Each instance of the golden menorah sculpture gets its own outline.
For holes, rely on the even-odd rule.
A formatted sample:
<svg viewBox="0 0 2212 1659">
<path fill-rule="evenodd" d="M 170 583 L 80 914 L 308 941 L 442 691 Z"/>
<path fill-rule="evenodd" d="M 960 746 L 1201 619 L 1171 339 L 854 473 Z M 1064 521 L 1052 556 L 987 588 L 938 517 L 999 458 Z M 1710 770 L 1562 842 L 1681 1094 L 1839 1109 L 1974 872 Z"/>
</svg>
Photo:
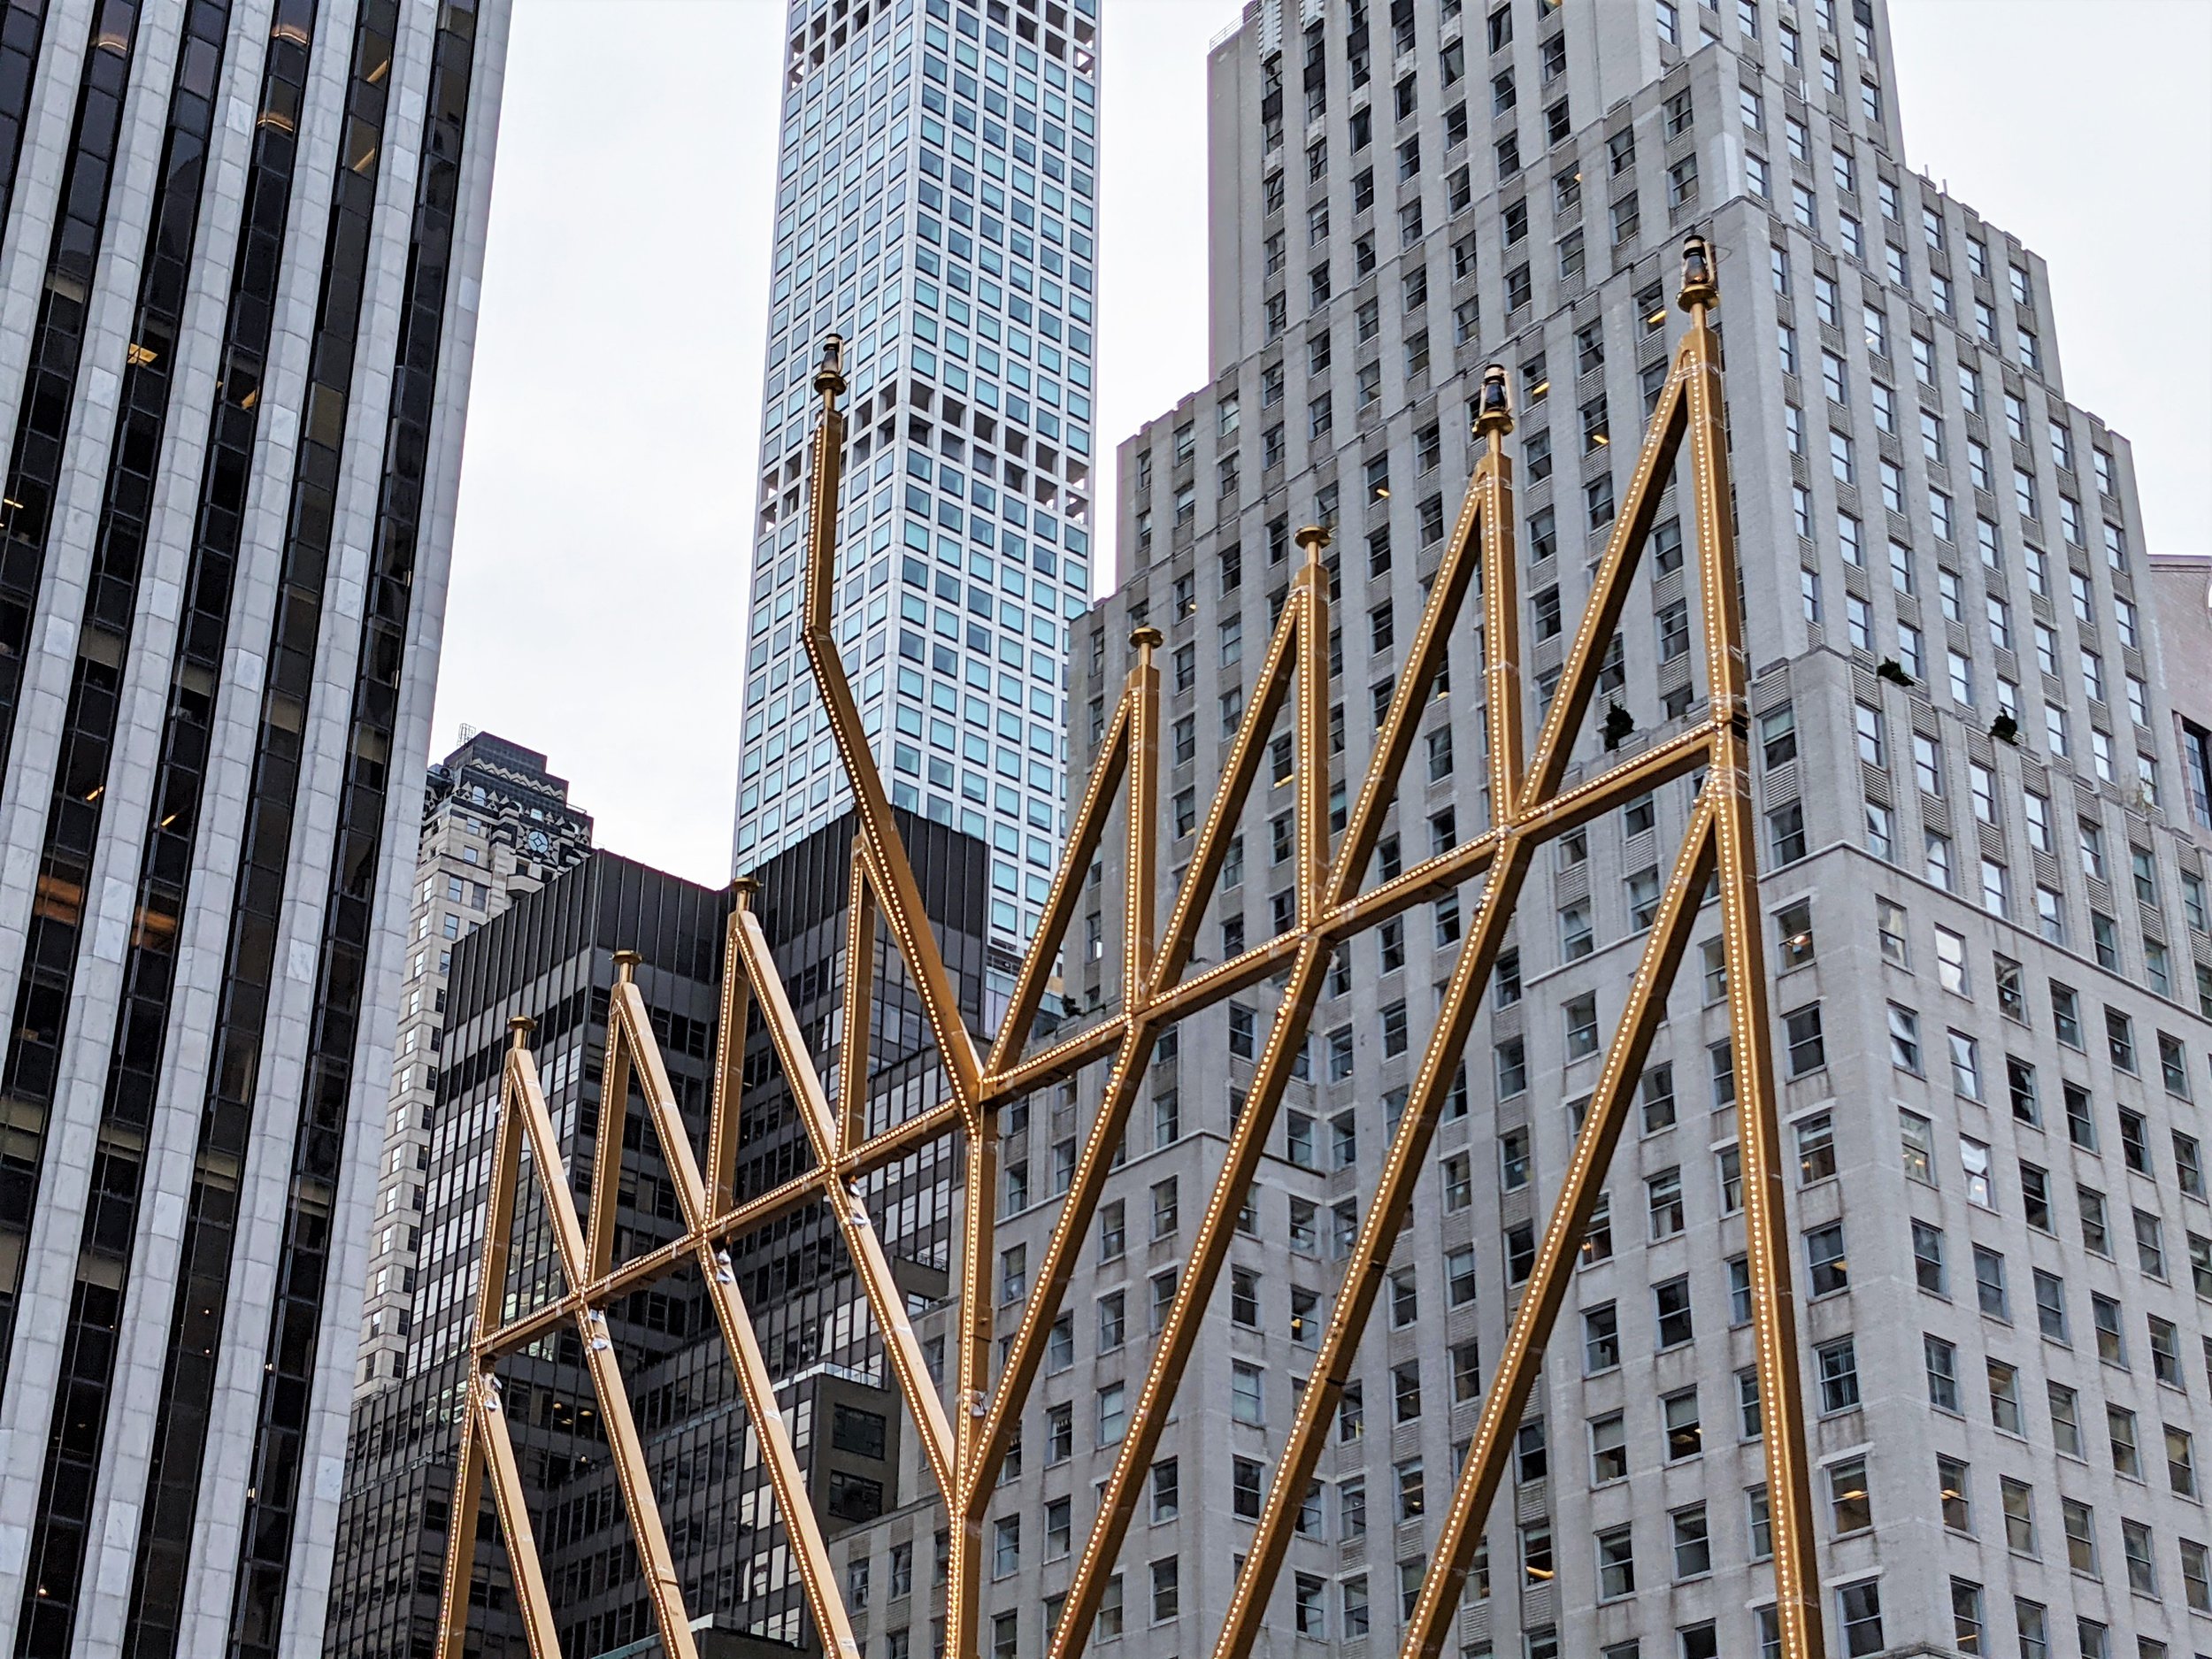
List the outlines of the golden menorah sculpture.
<svg viewBox="0 0 2212 1659">
<path fill-rule="evenodd" d="M 740 882 L 726 929 L 718 1058 L 703 1169 L 625 959 L 611 1002 L 603 1098 L 619 1111 L 634 1079 L 680 1206 L 680 1237 L 621 1263 L 611 1258 L 622 1136 L 597 1137 L 588 1217 L 578 1216 L 521 1019 L 505 1059 L 440 1615 L 442 1659 L 460 1659 L 483 1486 L 488 1480 L 505 1540 L 516 1601 L 536 1659 L 557 1659 L 558 1640 L 495 1370 L 503 1357 L 572 1325 L 580 1337 L 658 1630 L 671 1659 L 695 1659 L 682 1592 L 603 1310 L 626 1294 L 691 1264 L 719 1321 L 823 1649 L 857 1659 L 860 1648 L 725 1246 L 779 1217 L 826 1203 L 848 1247 L 949 1523 L 943 1640 L 952 1659 L 975 1659 L 985 1516 L 1157 1039 L 1187 1016 L 1279 978 L 1283 992 L 1073 1572 L 1049 1648 L 1053 1659 L 1084 1650 L 1333 956 L 1345 941 L 1473 879 L 1482 884 L 1213 1647 L 1216 1659 L 1244 1659 L 1260 1642 L 1267 1605 L 1536 849 L 1662 784 L 1702 775 L 1690 818 L 1469 1445 L 1402 1641 L 1405 1659 L 1442 1651 L 1678 966 L 1708 896 L 1722 919 L 1780 1652 L 1785 1659 L 1824 1655 L 1749 790 L 1747 677 L 1717 343 L 1709 315 L 1718 302 L 1709 244 L 1693 236 L 1678 297 L 1686 320 L 1563 671 L 1531 750 L 1525 742 L 1511 463 L 1512 419 L 1502 368 L 1486 371 L 1474 414 L 1480 452 L 1345 826 L 1333 846 L 1329 786 L 1329 580 L 1324 533 L 1298 536 L 1303 553 L 1164 932 L 1157 927 L 1159 676 L 1156 630 L 1143 628 L 1008 1010 L 987 1052 L 964 1024 L 868 743 L 832 626 L 838 499 L 846 418 L 841 344 L 833 335 L 815 385 L 803 643 L 847 777 L 856 822 L 839 1074 L 843 1099 L 833 1102 Z M 1563 787 L 1663 493 L 1686 446 L 1709 698 L 1705 718 L 1573 787 Z M 1479 585 L 1488 763 L 1488 828 L 1457 845 L 1372 881 L 1376 846 L 1471 588 Z M 993 1376 L 997 1111 L 1003 1105 L 1104 1060 L 1102 1093 L 1018 1326 Z M 948 1135 L 965 1147 L 953 1279 L 957 1295 L 956 1374 L 949 1407 L 925 1363 L 902 1292 L 860 1194 L 870 1172 Z M 1201 920 L 1263 759 L 1286 709 L 1294 748 L 1295 918 L 1276 936 L 1200 967 L 1194 959 Z M 1089 872 L 1118 805 L 1126 838 L 1119 1008 L 1032 1051 L 1032 1033 Z M 879 918 L 915 987 L 941 1062 L 945 1097 L 904 1121 L 864 1133 L 872 961 Z M 815 1158 L 810 1170 L 741 1200 L 734 1191 L 742 1054 L 754 1010 L 764 1023 Z M 566 1292 L 523 1314 L 503 1316 L 522 1144 L 528 1141 Z"/>
</svg>

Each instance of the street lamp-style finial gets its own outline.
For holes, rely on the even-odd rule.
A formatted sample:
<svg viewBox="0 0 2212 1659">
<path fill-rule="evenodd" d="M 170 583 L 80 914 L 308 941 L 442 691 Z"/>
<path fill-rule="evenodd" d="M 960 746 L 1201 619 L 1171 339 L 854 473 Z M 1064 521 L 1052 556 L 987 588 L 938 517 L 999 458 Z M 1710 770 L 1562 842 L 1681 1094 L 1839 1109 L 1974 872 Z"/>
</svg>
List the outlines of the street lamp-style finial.
<svg viewBox="0 0 2212 1659">
<path fill-rule="evenodd" d="M 1308 525 L 1295 532 L 1294 541 L 1304 550 L 1307 565 L 1317 566 L 1320 564 L 1322 552 L 1329 545 L 1330 536 L 1326 528 L 1315 525 Z"/>
<path fill-rule="evenodd" d="M 534 1032 L 536 1021 L 527 1015 L 515 1015 L 511 1018 L 508 1024 L 511 1033 L 511 1047 L 518 1051 L 528 1048 L 528 1038 Z"/>
<path fill-rule="evenodd" d="M 842 394 L 846 390 L 847 383 L 842 369 L 844 342 L 840 334 L 832 332 L 824 338 L 820 365 L 812 382 L 817 393 L 833 396 Z"/>
<path fill-rule="evenodd" d="M 618 981 L 621 983 L 630 983 L 634 979 L 635 969 L 642 960 L 641 953 L 634 949 L 618 949 L 612 954 Z"/>
<path fill-rule="evenodd" d="M 1141 651 L 1148 651 L 1163 644 L 1164 637 L 1161 630 L 1148 624 L 1135 628 L 1129 636 L 1131 644 Z"/>
<path fill-rule="evenodd" d="M 1513 429 L 1513 418 L 1506 369 L 1502 364 L 1492 363 L 1484 369 L 1479 400 L 1475 430 L 1482 436 L 1502 436 Z"/>
<path fill-rule="evenodd" d="M 1694 232 L 1685 240 L 1682 255 L 1683 279 L 1677 303 L 1686 311 L 1717 305 L 1718 297 L 1710 244 L 1701 234 Z"/>
<path fill-rule="evenodd" d="M 731 890 L 735 908 L 739 910 L 749 910 L 760 888 L 760 883 L 757 878 L 747 875 L 734 878 L 731 883 Z"/>
</svg>

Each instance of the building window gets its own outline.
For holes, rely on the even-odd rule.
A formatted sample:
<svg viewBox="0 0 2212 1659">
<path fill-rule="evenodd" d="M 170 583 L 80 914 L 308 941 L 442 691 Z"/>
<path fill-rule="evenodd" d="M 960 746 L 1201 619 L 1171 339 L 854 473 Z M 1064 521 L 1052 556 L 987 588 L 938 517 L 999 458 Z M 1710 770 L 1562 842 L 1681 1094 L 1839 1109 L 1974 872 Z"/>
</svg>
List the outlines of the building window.
<svg viewBox="0 0 2212 1659">
<path fill-rule="evenodd" d="M 1820 1004 L 1813 1003 L 1785 1014 L 1784 1018 L 1789 1076 L 1800 1079 L 1824 1068 L 1826 1063 Z"/>
<path fill-rule="evenodd" d="M 1825 1414 L 1853 1409 L 1859 1404 L 1860 1392 L 1854 1340 L 1847 1337 L 1816 1348 L 1816 1371 L 1819 1382 L 1821 1411 Z"/>
<path fill-rule="evenodd" d="M 1263 1386 L 1263 1372 L 1259 1367 L 1238 1362 L 1233 1364 L 1233 1416 L 1237 1422 L 1263 1426 L 1265 1421 Z"/>
<path fill-rule="evenodd" d="M 1690 1342 L 1694 1334 L 1689 1286 L 1686 1278 L 1678 1278 L 1654 1286 L 1654 1296 L 1657 1345 L 1663 1350 Z"/>
<path fill-rule="evenodd" d="M 1810 1295 L 1818 1296 L 1843 1290 L 1848 1287 L 1848 1271 L 1841 1222 L 1821 1225 L 1805 1232 L 1804 1239 Z"/>
<path fill-rule="evenodd" d="M 1878 1579 L 1868 1579 L 1842 1586 L 1837 1593 L 1839 1622 L 1845 1659 L 1863 1659 L 1879 1653 L 1885 1646 Z"/>
<path fill-rule="evenodd" d="M 1665 1396 L 1662 1402 L 1667 1458 L 1670 1463 L 1700 1455 L 1703 1448 L 1697 1390 L 1690 1388 Z"/>
</svg>

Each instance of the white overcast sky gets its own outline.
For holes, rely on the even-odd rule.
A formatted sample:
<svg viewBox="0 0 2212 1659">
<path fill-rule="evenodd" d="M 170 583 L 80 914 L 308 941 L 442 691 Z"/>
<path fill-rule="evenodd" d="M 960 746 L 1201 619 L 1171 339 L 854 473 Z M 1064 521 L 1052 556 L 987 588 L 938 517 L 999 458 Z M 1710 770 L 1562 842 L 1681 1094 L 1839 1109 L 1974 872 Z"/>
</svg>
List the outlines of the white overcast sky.
<svg viewBox="0 0 2212 1659">
<path fill-rule="evenodd" d="M 746 526 L 752 505 L 783 0 L 516 0 L 433 750 L 442 755 L 467 723 L 546 751 L 609 849 L 710 884 L 726 879 L 736 760 Z M 2153 549 L 2212 552 L 2205 459 L 2212 441 L 2212 0 L 1891 0 L 1909 159 L 2048 259 L 2066 390 L 2132 440 Z M 1204 64 L 1207 43 L 1240 14 L 1240 0 L 1103 0 L 1098 500 L 1110 503 L 1112 446 L 1205 378 Z"/>
</svg>

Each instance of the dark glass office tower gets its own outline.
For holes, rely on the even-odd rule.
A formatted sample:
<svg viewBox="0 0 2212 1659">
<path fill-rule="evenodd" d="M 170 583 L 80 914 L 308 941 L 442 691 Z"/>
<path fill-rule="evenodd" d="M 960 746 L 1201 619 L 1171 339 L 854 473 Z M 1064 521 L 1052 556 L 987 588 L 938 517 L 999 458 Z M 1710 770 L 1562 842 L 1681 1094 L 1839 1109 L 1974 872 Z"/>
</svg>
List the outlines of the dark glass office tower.
<svg viewBox="0 0 2212 1659">
<path fill-rule="evenodd" d="M 0 1650 L 19 1655 L 293 1655 L 319 1642 L 364 1263 L 443 599 L 506 27 L 506 0 L 8 0 L 0 17 L 0 999 L 9 1010 L 0 1084 Z"/>
<path fill-rule="evenodd" d="M 595 1141 L 613 951 L 640 950 L 639 977 L 687 1119 L 703 1139 L 713 1061 L 726 895 L 601 853 L 459 941 L 453 956 L 408 1378 L 365 1399 L 356 1418 L 326 1653 L 382 1659 L 428 1652 L 437 1611 L 454 1445 L 453 1398 L 465 1363 L 480 1241 L 481 1190 L 492 1145 L 509 1017 L 527 1012 L 548 1102 L 580 1200 Z M 726 1636 L 788 1644 L 805 1640 L 802 1601 L 718 1330 L 690 1278 L 678 1274 L 631 1298 L 611 1320 L 692 1613 Z M 901 1415 L 857 1282 L 826 1215 L 807 1212 L 734 1243 L 733 1259 L 824 1522 L 833 1533 L 897 1506 Z M 598 1430 L 597 1406 L 572 1337 L 506 1363 L 501 1373 L 566 1652 L 593 1656 L 653 1635 L 626 1517 Z M 839 819 L 760 868 L 756 905 L 816 1056 L 836 1051 L 852 820 Z M 981 1022 L 987 932 L 987 854 L 981 841 L 902 813 L 927 904 L 971 1025 Z M 945 1297 L 956 1148 L 948 1143 L 873 1177 L 869 1205 L 918 1308 Z M 920 1007 L 894 956 L 879 942 L 871 1118 L 887 1125 L 935 1102 L 940 1075 Z M 813 1154 L 757 1020 L 748 1037 L 739 1195 L 775 1187 L 808 1165 Z M 676 1202 L 634 1094 L 626 1141 L 617 1256 L 642 1253 L 680 1231 Z M 522 1654 L 503 1552 L 488 1524 L 480 1549 L 472 1652 Z M 520 1307 L 560 1289 L 536 1194 L 525 1179 L 512 1293 Z"/>
</svg>

